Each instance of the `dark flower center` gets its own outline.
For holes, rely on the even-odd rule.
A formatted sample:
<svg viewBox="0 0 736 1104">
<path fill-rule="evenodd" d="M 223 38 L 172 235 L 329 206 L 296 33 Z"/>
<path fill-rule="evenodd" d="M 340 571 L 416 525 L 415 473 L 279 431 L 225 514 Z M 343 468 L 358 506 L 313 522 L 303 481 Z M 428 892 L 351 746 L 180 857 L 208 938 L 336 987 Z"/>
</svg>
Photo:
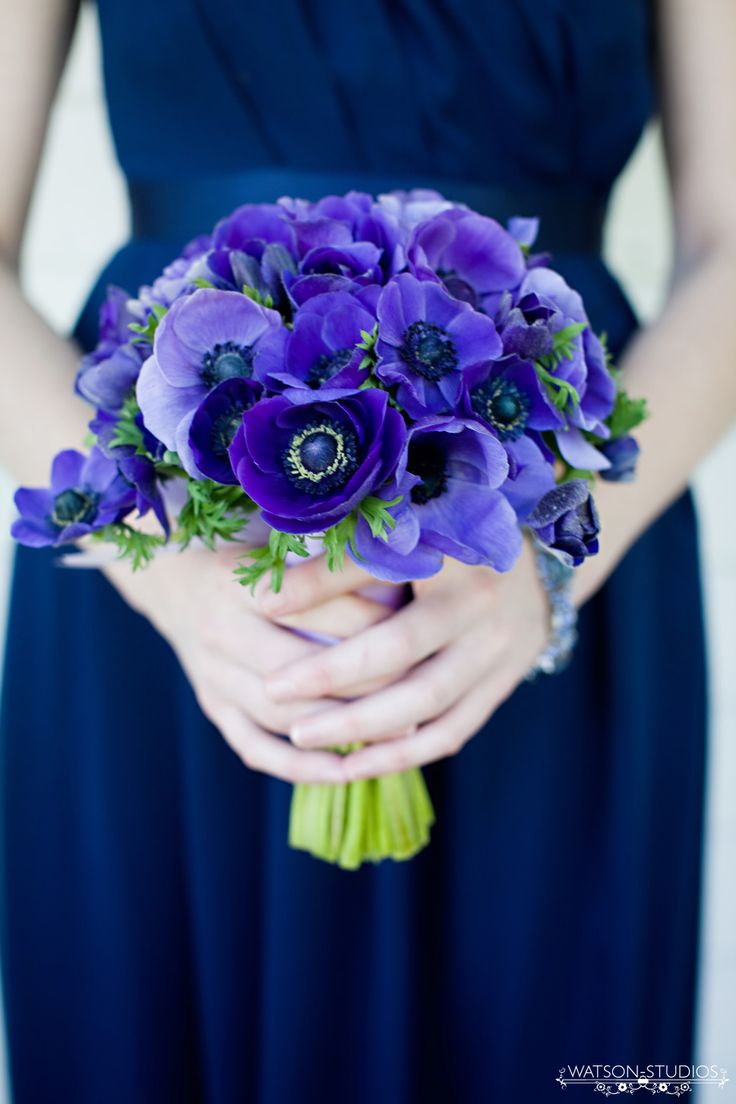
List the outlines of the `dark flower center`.
<svg viewBox="0 0 736 1104">
<path fill-rule="evenodd" d="M 331 419 L 320 422 L 311 423 L 293 435 L 283 457 L 284 469 L 291 483 L 301 491 L 313 495 L 320 495 L 332 492 L 343 486 L 358 467 L 357 440 L 352 429 Z"/>
<path fill-rule="evenodd" d="M 472 408 L 479 416 L 496 430 L 501 440 L 518 438 L 523 432 L 529 413 L 529 399 L 513 382 L 500 378 L 485 381 L 471 391 L 470 397 Z"/>
<path fill-rule="evenodd" d="M 219 416 L 212 423 L 210 442 L 212 453 L 220 459 L 229 460 L 228 450 L 241 423 L 244 408 L 233 407 Z"/>
<path fill-rule="evenodd" d="M 94 518 L 96 511 L 98 496 L 78 490 L 68 489 L 55 496 L 52 514 L 52 520 L 54 524 L 62 528 L 75 523 L 88 523 Z"/>
<path fill-rule="evenodd" d="M 411 324 L 404 334 L 399 354 L 406 364 L 416 373 L 431 381 L 436 381 L 445 376 L 457 366 L 458 358 L 454 344 L 443 328 L 432 323 L 418 321 Z"/>
<path fill-rule="evenodd" d="M 253 348 L 249 346 L 241 346 L 229 341 L 221 344 L 217 343 L 203 358 L 200 375 L 203 382 L 211 389 L 227 379 L 236 378 L 250 378 L 252 374 L 253 356 Z"/>
<path fill-rule="evenodd" d="M 447 486 L 446 456 L 434 441 L 421 440 L 410 449 L 408 468 L 412 473 L 420 478 L 421 482 L 413 487 L 410 493 L 411 499 L 415 504 L 422 505 L 446 492 Z"/>
<path fill-rule="evenodd" d="M 317 388 L 343 370 L 349 363 L 353 354 L 353 349 L 345 348 L 336 351 L 332 354 L 322 354 L 315 362 L 309 370 L 306 381 L 310 387 Z"/>
</svg>

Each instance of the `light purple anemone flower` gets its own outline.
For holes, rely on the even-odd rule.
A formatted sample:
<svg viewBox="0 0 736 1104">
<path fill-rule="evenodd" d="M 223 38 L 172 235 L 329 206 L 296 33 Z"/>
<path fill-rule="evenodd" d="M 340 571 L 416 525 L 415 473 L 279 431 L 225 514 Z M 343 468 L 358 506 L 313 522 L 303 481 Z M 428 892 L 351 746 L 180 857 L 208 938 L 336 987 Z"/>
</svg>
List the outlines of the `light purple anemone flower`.
<svg viewBox="0 0 736 1104">
<path fill-rule="evenodd" d="M 50 488 L 21 488 L 16 492 L 14 501 L 20 515 L 11 526 L 12 536 L 21 544 L 37 548 L 67 544 L 107 525 L 119 521 L 136 506 L 136 490 L 121 474 L 116 462 L 108 458 L 96 447 L 86 456 L 74 450 L 62 451 L 53 459 Z"/>
<path fill-rule="evenodd" d="M 189 431 L 193 416 L 207 394 L 225 380 L 233 378 L 250 379 L 254 373 L 254 363 L 263 340 L 283 326 L 280 314 L 255 303 L 247 296 L 234 292 L 200 288 L 190 296 L 179 300 L 172 306 L 157 327 L 152 355 L 143 365 L 137 387 L 137 397 L 146 427 L 168 448 L 178 452 L 183 467 L 195 478 L 200 476 L 189 442 Z"/>
<path fill-rule="evenodd" d="M 415 227 L 408 248 L 410 269 L 418 278 L 440 281 L 450 294 L 493 316 L 503 293 L 518 287 L 526 273 L 526 264 L 519 242 L 496 220 L 456 206 Z"/>
<path fill-rule="evenodd" d="M 497 357 L 501 351 L 501 341 L 491 319 L 449 295 L 440 284 L 421 280 L 407 273 L 393 278 L 381 292 L 377 308 L 379 327 L 376 349 L 379 359 L 375 374 L 387 384 L 397 384 L 397 400 L 412 417 L 422 417 L 428 414 L 451 412 L 457 408 L 461 398 L 465 373 L 474 366 Z"/>
<path fill-rule="evenodd" d="M 510 468 L 503 445 L 478 423 L 451 417 L 440 417 L 421 420 L 410 430 L 406 450 L 393 480 L 379 493 L 387 502 L 401 494 L 401 500 L 391 512 L 397 523 L 385 541 L 373 536 L 365 520 L 359 519 L 356 530 L 356 561 L 377 577 L 399 583 L 433 575 L 440 569 L 444 554 L 469 564 L 484 564 L 503 572 L 512 568 L 521 549 L 521 534 L 514 511 L 502 490 Z"/>
</svg>

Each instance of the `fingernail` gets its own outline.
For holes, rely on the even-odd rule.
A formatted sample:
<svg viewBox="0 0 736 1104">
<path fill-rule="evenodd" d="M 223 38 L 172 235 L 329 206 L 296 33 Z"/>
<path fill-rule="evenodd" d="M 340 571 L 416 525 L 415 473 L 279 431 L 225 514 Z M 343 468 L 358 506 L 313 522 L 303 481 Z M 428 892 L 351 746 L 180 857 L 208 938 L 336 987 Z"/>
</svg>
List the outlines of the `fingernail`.
<svg viewBox="0 0 736 1104">
<path fill-rule="evenodd" d="M 324 725 L 307 725 L 297 724 L 292 727 L 290 731 L 291 738 L 297 745 L 305 747 L 326 742 L 330 739 L 330 732 L 328 727 L 326 730 Z"/>
</svg>

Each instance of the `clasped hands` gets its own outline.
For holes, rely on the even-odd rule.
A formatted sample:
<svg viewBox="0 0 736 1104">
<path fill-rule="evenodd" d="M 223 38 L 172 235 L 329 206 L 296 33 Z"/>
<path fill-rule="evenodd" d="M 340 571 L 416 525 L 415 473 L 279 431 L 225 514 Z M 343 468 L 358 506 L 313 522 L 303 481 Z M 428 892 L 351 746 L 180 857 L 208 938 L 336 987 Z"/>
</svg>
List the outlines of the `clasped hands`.
<svg viewBox="0 0 736 1104">
<path fill-rule="evenodd" d="M 321 556 L 288 568 L 279 594 L 273 594 L 264 578 L 252 595 L 235 583 L 232 571 L 241 552 L 233 545 L 215 553 L 192 549 L 177 555 L 158 557 L 147 570 L 132 575 L 126 565 L 112 564 L 104 572 L 131 606 L 147 616 L 176 652 L 204 712 L 249 767 L 292 782 L 345 782 L 405 770 L 457 753 L 524 677 L 546 641 L 549 615 L 546 596 L 537 576 L 532 549 L 525 540 L 521 557 L 511 571 L 501 575 L 484 566 L 469 566 L 447 558 L 439 575 L 413 584 L 413 600 L 395 611 L 359 592 L 375 581 L 347 559 L 342 572 L 330 572 Z M 334 748 L 355 742 L 364 746 L 345 755 Z M 331 644 L 316 643 L 309 633 L 340 639 Z"/>
</svg>

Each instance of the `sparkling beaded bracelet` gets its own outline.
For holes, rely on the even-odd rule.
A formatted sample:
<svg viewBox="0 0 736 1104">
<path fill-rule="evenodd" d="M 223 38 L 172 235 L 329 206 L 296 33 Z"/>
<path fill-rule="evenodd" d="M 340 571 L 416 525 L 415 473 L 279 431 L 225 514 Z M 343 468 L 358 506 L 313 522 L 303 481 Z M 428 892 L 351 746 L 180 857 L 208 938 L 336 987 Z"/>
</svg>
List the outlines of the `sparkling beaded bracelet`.
<svg viewBox="0 0 736 1104">
<path fill-rule="evenodd" d="M 526 676 L 530 682 L 540 673 L 553 674 L 563 670 L 569 663 L 578 637 L 577 628 L 577 611 L 571 599 L 571 590 L 574 568 L 565 564 L 532 534 L 531 536 L 539 576 L 548 598 L 550 613 L 550 638 Z"/>
</svg>

